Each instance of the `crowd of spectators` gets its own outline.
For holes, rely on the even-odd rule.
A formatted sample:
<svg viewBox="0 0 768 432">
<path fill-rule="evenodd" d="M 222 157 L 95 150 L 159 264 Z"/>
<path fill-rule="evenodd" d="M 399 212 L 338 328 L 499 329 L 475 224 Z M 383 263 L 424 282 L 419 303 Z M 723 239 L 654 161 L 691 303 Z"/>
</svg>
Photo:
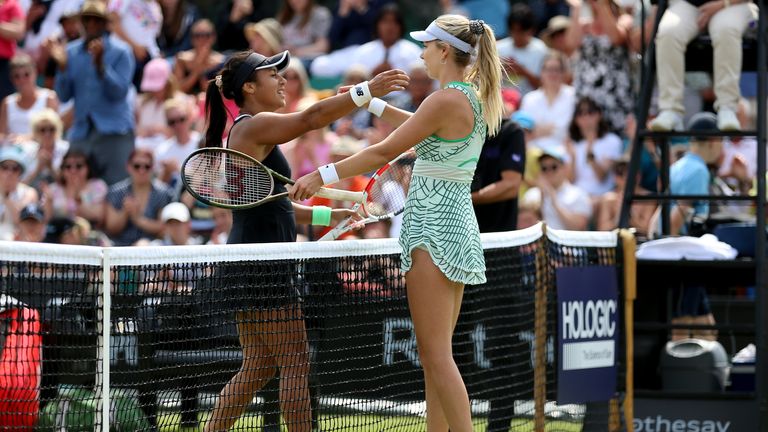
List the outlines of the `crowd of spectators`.
<svg viewBox="0 0 768 432">
<path fill-rule="evenodd" d="M 388 97 L 389 103 L 413 111 L 438 85 L 428 77 L 420 58 L 421 47 L 407 38 L 407 31 L 443 13 L 463 13 L 493 25 L 507 74 L 503 94 L 507 114 L 525 131 L 527 163 L 520 191 L 518 228 L 542 219 L 555 229 L 615 229 L 625 182 L 636 182 L 636 194 L 657 190 L 659 158 L 652 141 L 645 146 L 639 179 L 627 179 L 627 149 L 638 128 L 632 115 L 638 89 L 637 55 L 642 50 L 641 27 L 652 21 L 655 9 L 649 6 L 644 22 L 639 2 L 619 0 L 436 0 L 430 3 L 407 0 L 286 0 L 280 1 L 232 0 L 213 6 L 191 0 L 4 0 L 0 8 L 0 213 L 0 239 L 69 242 L 104 245 L 224 243 L 232 216 L 226 211 L 207 207 L 184 192 L 177 172 L 185 157 L 202 145 L 204 93 L 211 78 L 230 53 L 250 48 L 268 56 L 289 49 L 293 58 L 286 72 L 286 112 L 298 111 L 335 92 L 334 86 L 356 83 L 390 68 L 404 69 L 412 79 L 408 89 Z M 383 139 L 393 128 L 360 108 L 326 129 L 313 131 L 283 146 L 295 177 Z M 660 88 L 661 112 L 675 110 L 669 130 L 699 111 L 726 107 L 728 119 L 717 119 L 730 130 L 753 127 L 754 95 L 734 87 L 734 70 L 728 69 L 726 78 L 716 75 L 686 88 L 686 101 L 679 102 L 680 89 Z M 721 155 L 707 163 L 714 177 L 733 190 L 749 191 L 755 176 L 754 138 L 723 139 Z M 631 223 L 642 236 L 651 234 L 655 203 L 633 205 Z M 684 157 L 690 145 L 681 141 L 675 145 L 675 159 Z M 395 230 L 371 226 L 371 237 Z M 318 233 L 308 228 L 301 235 L 312 239 Z M 738 8 L 745 21 L 751 7 Z M 683 82 L 664 74 L 665 81 Z M 36 223 L 48 228 L 41 235 Z"/>
</svg>

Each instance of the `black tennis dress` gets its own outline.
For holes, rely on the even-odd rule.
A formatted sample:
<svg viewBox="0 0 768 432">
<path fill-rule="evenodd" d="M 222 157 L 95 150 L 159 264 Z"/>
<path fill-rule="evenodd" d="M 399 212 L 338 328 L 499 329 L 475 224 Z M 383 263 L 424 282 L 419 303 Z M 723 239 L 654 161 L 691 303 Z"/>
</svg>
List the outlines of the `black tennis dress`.
<svg viewBox="0 0 768 432">
<path fill-rule="evenodd" d="M 293 261 L 258 261 L 259 256 L 254 256 L 254 261 L 244 261 L 228 263 L 220 274 L 223 278 L 218 289 L 214 286 L 212 291 L 220 293 L 213 302 L 230 311 L 256 310 L 295 307 L 301 300 L 294 275 L 296 266 Z M 255 243 L 296 242 L 296 227 L 294 211 L 290 200 L 286 197 L 248 209 L 233 211 L 233 222 L 227 244 Z M 289 178 L 291 174 L 289 164 L 277 145 L 262 162 L 267 167 Z M 284 184 L 275 181 L 273 194 L 287 191 Z M 240 121 L 251 116 L 243 114 L 236 118 L 233 127 Z"/>
</svg>

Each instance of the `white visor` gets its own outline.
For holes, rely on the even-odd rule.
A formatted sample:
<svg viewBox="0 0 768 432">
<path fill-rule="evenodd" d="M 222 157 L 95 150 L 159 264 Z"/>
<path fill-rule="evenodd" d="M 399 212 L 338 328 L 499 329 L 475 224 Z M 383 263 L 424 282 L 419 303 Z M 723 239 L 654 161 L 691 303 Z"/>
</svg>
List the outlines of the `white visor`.
<svg viewBox="0 0 768 432">
<path fill-rule="evenodd" d="M 436 40 L 440 40 L 449 44 L 459 50 L 469 54 L 474 54 L 474 50 L 470 44 L 461 40 L 438 26 L 434 20 L 424 31 L 418 31 L 410 32 L 410 36 L 415 40 L 422 42 L 427 42 Z"/>
</svg>

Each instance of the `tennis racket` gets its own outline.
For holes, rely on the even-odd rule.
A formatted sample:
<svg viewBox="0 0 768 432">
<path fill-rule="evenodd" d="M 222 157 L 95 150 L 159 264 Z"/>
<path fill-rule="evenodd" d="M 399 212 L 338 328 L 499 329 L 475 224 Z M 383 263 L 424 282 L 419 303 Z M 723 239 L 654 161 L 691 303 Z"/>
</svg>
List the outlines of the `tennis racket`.
<svg viewBox="0 0 768 432">
<path fill-rule="evenodd" d="M 231 149 L 216 147 L 208 147 L 196 150 L 187 157 L 181 168 L 181 179 L 186 189 L 199 201 L 212 206 L 229 209 L 247 209 L 288 196 L 286 192 L 273 194 L 275 181 L 293 185 L 294 181 L 268 168 L 251 156 Z M 343 190 L 321 188 L 316 195 L 329 199 L 361 202 L 365 199 L 363 192 L 354 192 Z"/>
<path fill-rule="evenodd" d="M 411 178 L 412 169 L 416 159 L 415 152 L 406 152 L 379 169 L 370 179 L 362 193 L 365 199 L 356 203 L 352 210 L 362 214 L 365 218 L 355 222 L 351 217 L 347 218 L 319 239 L 320 241 L 335 240 L 345 233 L 359 228 L 370 223 L 388 220 L 400 215 L 404 209 Z"/>
</svg>

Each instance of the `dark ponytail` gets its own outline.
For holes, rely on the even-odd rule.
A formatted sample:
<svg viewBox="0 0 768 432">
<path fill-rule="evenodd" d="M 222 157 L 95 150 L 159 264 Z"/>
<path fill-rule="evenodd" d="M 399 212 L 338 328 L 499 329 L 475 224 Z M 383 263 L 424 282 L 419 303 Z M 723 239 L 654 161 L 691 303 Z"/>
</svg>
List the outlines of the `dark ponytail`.
<svg viewBox="0 0 768 432">
<path fill-rule="evenodd" d="M 252 51 L 245 51 L 233 55 L 226 61 L 223 67 L 218 73 L 215 78 L 209 81 L 206 92 L 205 107 L 205 111 L 208 127 L 205 134 L 205 147 L 222 147 L 222 138 L 227 122 L 227 116 L 231 115 L 224 105 L 224 98 L 233 99 L 238 107 L 242 107 L 244 100 L 242 92 L 242 88 L 235 88 L 234 78 L 239 67 L 248 57 Z M 251 80 L 255 79 L 252 75 Z"/>
<path fill-rule="evenodd" d="M 214 80 L 210 80 L 206 91 L 205 108 L 205 112 L 207 119 L 208 126 L 205 137 L 205 147 L 222 147 L 222 138 L 227 122 L 227 113 L 222 96 Z"/>
</svg>

